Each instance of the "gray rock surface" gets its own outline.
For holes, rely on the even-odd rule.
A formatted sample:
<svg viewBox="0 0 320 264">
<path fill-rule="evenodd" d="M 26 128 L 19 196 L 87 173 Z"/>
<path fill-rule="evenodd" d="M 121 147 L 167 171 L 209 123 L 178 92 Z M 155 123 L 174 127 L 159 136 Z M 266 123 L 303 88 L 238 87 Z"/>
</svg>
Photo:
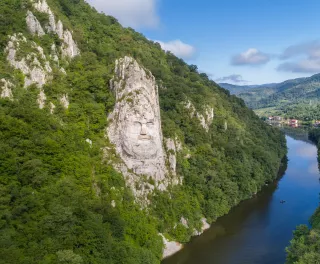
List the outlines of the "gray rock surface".
<svg viewBox="0 0 320 264">
<path fill-rule="evenodd" d="M 202 218 L 201 220 L 202 224 L 201 230 L 199 231 L 195 230 L 193 234 L 194 236 L 198 236 L 200 235 L 205 231 L 210 228 L 210 224 L 208 223 L 206 218 Z"/>
<path fill-rule="evenodd" d="M 196 117 L 199 121 L 202 127 L 208 132 L 209 130 L 209 128 L 212 123 L 214 116 L 214 109 L 210 106 L 205 106 L 205 109 L 204 114 L 202 114 L 196 111 L 196 109 L 192 103 L 192 102 L 188 100 L 187 102 L 184 102 L 184 105 L 187 110 L 189 110 L 191 118 L 192 117 Z"/>
<path fill-rule="evenodd" d="M 180 222 L 185 228 L 189 228 L 188 223 L 188 221 L 183 217 L 181 217 Z"/>
<path fill-rule="evenodd" d="M 61 97 L 60 98 L 60 102 L 62 106 L 66 109 L 68 109 L 70 103 L 68 97 L 68 96 L 69 95 L 65 94 Z"/>
<path fill-rule="evenodd" d="M 7 54 L 7 60 L 11 66 L 20 71 L 25 75 L 25 87 L 35 84 L 39 87 L 41 87 L 47 82 L 49 75 L 52 71 L 49 61 L 47 61 L 42 48 L 33 42 L 27 41 L 23 34 L 19 33 L 20 34 L 15 34 L 9 37 L 9 41 L 5 50 Z M 22 56 L 20 53 L 24 51 L 21 49 L 21 44 L 28 45 L 32 52 Z"/>
<path fill-rule="evenodd" d="M 138 175 L 145 175 L 150 177 L 158 183 L 165 182 L 166 178 L 165 153 L 162 144 L 162 136 L 160 112 L 158 97 L 158 89 L 155 79 L 150 72 L 145 70 L 132 58 L 125 57 L 116 61 L 115 76 L 111 82 L 111 86 L 116 96 L 116 104 L 114 110 L 109 117 L 110 124 L 108 130 L 108 135 L 110 140 L 116 147 L 117 152 L 128 168 Z"/>
<path fill-rule="evenodd" d="M 173 175 L 176 175 L 176 148 L 175 143 L 173 139 L 168 138 L 167 140 L 166 138 L 166 146 L 168 153 L 168 159 L 170 167 L 170 170 Z"/>
<path fill-rule="evenodd" d="M 3 98 L 7 98 L 11 100 L 13 100 L 13 96 L 12 91 L 11 89 L 13 88 L 13 84 L 9 81 L 3 78 L 3 79 L 0 80 L 0 86 L 1 92 L 0 97 Z"/>
<path fill-rule="evenodd" d="M 50 111 L 50 113 L 53 114 L 56 107 L 51 101 L 49 105 Z"/>
<path fill-rule="evenodd" d="M 164 234 L 158 234 L 162 237 L 164 245 L 165 246 L 163 252 L 163 258 L 166 258 L 174 254 L 179 251 L 183 248 L 183 245 L 179 243 L 174 241 L 170 241 L 166 239 L 163 235 Z"/>
<path fill-rule="evenodd" d="M 170 170 L 172 174 L 172 175 L 176 176 L 176 169 L 177 157 L 176 159 L 177 152 L 182 151 L 182 145 L 178 138 L 177 137 L 174 139 L 169 138 L 165 139 L 167 154 Z"/>
<path fill-rule="evenodd" d="M 39 93 L 37 101 L 39 105 L 39 108 L 42 109 L 45 107 L 45 103 L 47 98 L 46 97 L 45 93 L 44 93 L 43 89 L 40 89 L 40 93 Z"/>
<path fill-rule="evenodd" d="M 64 30 L 64 28 L 63 24 L 60 19 L 57 23 L 53 13 L 46 1 L 47 0 L 34 0 L 33 3 L 34 8 L 38 11 L 47 14 L 49 17 L 49 23 L 46 28 L 48 32 L 51 32 L 56 33 L 63 42 L 61 48 L 62 56 L 72 58 L 80 54 L 80 52 L 77 45 L 73 39 L 72 33 L 68 30 Z"/>
<path fill-rule="evenodd" d="M 40 23 L 37 19 L 33 14 L 31 11 L 27 11 L 27 15 L 26 20 L 27 26 L 31 34 L 41 36 L 45 35 L 45 33 Z"/>
</svg>

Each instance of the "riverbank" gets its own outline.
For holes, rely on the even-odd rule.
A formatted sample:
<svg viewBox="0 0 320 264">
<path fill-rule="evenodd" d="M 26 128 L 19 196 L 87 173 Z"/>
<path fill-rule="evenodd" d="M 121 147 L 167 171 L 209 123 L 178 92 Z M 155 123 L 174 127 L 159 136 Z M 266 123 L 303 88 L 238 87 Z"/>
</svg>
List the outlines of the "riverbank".
<svg viewBox="0 0 320 264">
<path fill-rule="evenodd" d="M 305 224 L 299 225 L 294 232 L 293 238 L 290 242 L 290 245 L 286 248 L 287 254 L 286 264 L 302 263 L 311 264 L 315 264 L 319 263 L 320 259 L 320 207 L 318 207 L 316 211 L 310 219 L 310 227 Z M 317 158 L 319 163 L 319 149 L 320 133 L 320 129 L 316 128 L 309 131 L 309 139 L 313 141 L 317 145 L 318 153 Z M 320 177 L 319 180 L 320 183 Z"/>
<path fill-rule="evenodd" d="M 218 219 L 203 235 L 194 238 L 178 253 L 164 260 L 162 264 L 189 264 L 200 263 L 207 264 L 211 263 L 220 264 L 229 264 L 248 263 L 253 264 L 284 263 L 286 258 L 285 249 L 292 237 L 292 232 L 298 224 L 303 223 L 307 224 L 309 218 L 317 207 L 318 201 L 319 186 L 316 154 L 317 150 L 315 146 L 307 142 L 293 139 L 292 137 L 287 137 L 288 146 L 289 150 L 288 155 L 288 168 L 283 177 L 264 187 L 261 192 L 252 198 L 241 203 L 230 211 L 228 214 Z M 281 205 L 281 199 L 287 202 Z"/>
</svg>

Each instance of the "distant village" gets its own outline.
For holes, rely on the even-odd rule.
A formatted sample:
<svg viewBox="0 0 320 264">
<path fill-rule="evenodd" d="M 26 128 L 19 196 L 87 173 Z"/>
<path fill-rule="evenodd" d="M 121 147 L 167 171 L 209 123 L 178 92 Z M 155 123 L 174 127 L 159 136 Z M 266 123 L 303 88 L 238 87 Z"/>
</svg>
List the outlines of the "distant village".
<svg viewBox="0 0 320 264">
<path fill-rule="evenodd" d="M 270 116 L 267 118 L 267 122 L 271 124 L 280 124 L 287 125 L 293 127 L 299 127 L 301 124 L 302 126 L 301 121 L 300 121 L 296 119 L 286 119 L 280 116 Z M 320 120 L 315 120 L 312 125 L 315 127 L 320 127 Z"/>
</svg>

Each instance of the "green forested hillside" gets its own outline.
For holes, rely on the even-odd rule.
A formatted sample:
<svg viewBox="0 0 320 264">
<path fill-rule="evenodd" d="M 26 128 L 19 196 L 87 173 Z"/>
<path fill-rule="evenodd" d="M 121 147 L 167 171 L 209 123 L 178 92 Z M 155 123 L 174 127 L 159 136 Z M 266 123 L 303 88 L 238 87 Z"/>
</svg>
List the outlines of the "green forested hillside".
<svg viewBox="0 0 320 264">
<path fill-rule="evenodd" d="M 227 89 L 232 94 L 239 95 L 237 94 L 242 94 L 247 92 L 263 90 L 267 88 L 272 88 L 278 85 L 277 84 L 277 83 L 264 84 L 260 85 L 236 85 L 225 83 L 218 83 L 221 87 Z"/>
<path fill-rule="evenodd" d="M 165 53 L 158 43 L 154 43 L 132 29 L 123 27 L 113 18 L 97 12 L 82 0 L 47 0 L 54 13 L 71 32 L 82 54 L 72 59 L 62 59 L 57 66 L 50 56 L 52 42 L 59 46 L 61 42 L 54 33 L 48 33 L 41 37 L 31 35 L 27 29 L 25 19 L 28 9 L 33 12 L 45 29 L 49 17 L 36 11 L 29 0 L 1 0 L 0 7 L 0 79 L 5 78 L 12 83 L 13 100 L 0 97 L 0 263 L 10 264 L 31 263 L 160 263 L 164 243 L 158 233 L 180 242 L 187 242 L 196 229 L 200 229 L 202 217 L 206 217 L 210 223 L 225 214 L 243 199 L 251 198 L 265 183 L 275 178 L 282 159 L 286 153 L 285 138 L 279 131 L 265 124 L 239 99 L 217 85 L 204 74 L 198 73 L 196 66 L 187 64 L 169 52 Z M 113 75 L 115 60 L 126 55 L 133 57 L 155 76 L 159 86 L 162 126 L 164 136 L 173 138 L 177 136 L 190 151 L 188 160 L 184 154 L 178 155 L 177 173 L 183 177 L 183 184 L 171 187 L 165 192 L 156 191 L 150 198 L 149 207 L 142 209 L 125 183 L 123 176 L 113 168 L 113 164 L 104 160 L 102 149 L 107 147 L 113 153 L 112 147 L 105 136 L 105 130 L 108 125 L 107 116 L 114 107 L 114 96 L 110 90 L 109 82 Z M 52 64 L 52 79 L 43 86 L 48 101 L 56 105 L 53 115 L 48 104 L 41 110 L 36 100 L 40 89 L 34 85 L 24 89 L 24 74 L 8 65 L 6 48 L 10 35 L 21 32 L 29 42 L 33 41 L 42 48 Z M 215 116 L 208 133 L 201 127 L 198 121 L 187 113 L 181 102 L 188 100 L 192 102 L 198 112 L 202 112 L 204 105 L 211 105 L 214 109 Z M 70 104 L 68 110 L 60 105 L 58 95 L 68 93 Z M 188 220 L 188 228 L 179 223 L 182 216 Z M 31 52 L 26 48 L 18 56 L 22 57 Z M 93 142 L 91 147 L 85 140 L 89 138 Z M 58 70 L 62 65 L 67 74 Z"/>
<path fill-rule="evenodd" d="M 259 114 L 272 115 L 279 115 L 290 118 L 297 118 L 301 120 L 311 120 L 320 118 L 320 74 L 316 74 L 307 78 L 301 78 L 290 80 L 268 87 L 261 86 L 261 87 L 245 90 L 237 94 L 241 98 L 245 101 L 247 106 L 258 111 Z"/>
</svg>

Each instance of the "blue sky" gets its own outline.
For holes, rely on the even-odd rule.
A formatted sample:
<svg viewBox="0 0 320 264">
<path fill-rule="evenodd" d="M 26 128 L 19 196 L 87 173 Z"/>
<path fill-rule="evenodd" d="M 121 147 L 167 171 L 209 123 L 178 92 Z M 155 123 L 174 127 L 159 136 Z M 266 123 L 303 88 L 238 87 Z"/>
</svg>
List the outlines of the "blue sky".
<svg viewBox="0 0 320 264">
<path fill-rule="evenodd" d="M 148 38 L 159 42 L 163 48 L 171 51 L 191 64 L 196 64 L 200 70 L 207 73 L 213 80 L 239 84 L 256 84 L 278 82 L 293 78 L 308 76 L 320 72 L 320 0 L 220 0 L 183 0 L 86 0 L 99 10 L 116 17 L 123 25 L 132 27 L 143 34 Z"/>
</svg>

